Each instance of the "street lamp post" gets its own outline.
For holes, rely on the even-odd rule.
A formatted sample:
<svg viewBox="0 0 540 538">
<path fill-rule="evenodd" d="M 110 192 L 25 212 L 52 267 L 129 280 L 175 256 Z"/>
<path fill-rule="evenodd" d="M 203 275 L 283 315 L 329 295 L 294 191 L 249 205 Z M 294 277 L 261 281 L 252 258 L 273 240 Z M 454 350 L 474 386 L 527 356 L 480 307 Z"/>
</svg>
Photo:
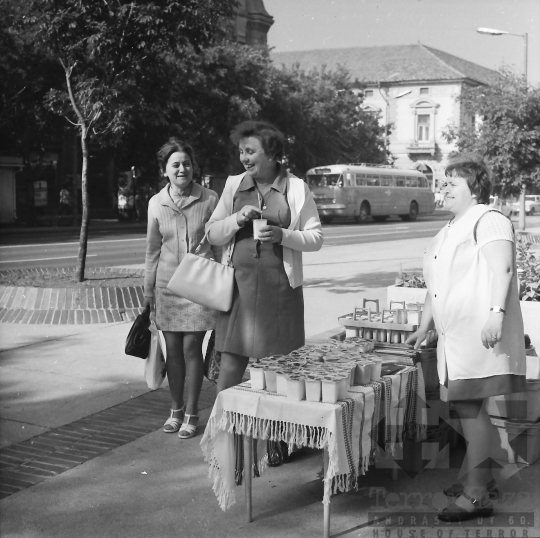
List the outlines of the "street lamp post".
<svg viewBox="0 0 540 538">
<path fill-rule="evenodd" d="M 511 35 L 521 37 L 524 39 L 524 77 L 525 87 L 527 90 L 528 68 L 528 33 L 521 34 L 517 34 L 505 31 L 487 28 L 478 28 L 477 32 L 481 34 L 496 36 L 503 35 Z M 519 228 L 519 229 L 524 232 L 526 227 L 525 220 L 525 196 L 526 194 L 525 185 L 523 184 L 521 189 L 520 198 Z"/>
</svg>

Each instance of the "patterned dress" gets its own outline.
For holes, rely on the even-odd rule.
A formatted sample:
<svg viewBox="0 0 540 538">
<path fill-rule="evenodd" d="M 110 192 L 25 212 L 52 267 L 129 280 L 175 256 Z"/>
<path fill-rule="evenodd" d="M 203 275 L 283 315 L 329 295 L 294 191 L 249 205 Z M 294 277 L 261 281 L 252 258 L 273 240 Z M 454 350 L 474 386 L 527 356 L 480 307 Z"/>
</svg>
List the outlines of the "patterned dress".
<svg viewBox="0 0 540 538">
<path fill-rule="evenodd" d="M 215 326 L 216 316 L 216 311 L 210 309 L 173 294 L 164 287 L 155 287 L 156 311 L 156 324 L 158 328 L 163 331 L 182 332 L 192 332 L 212 330 Z M 184 196 L 172 188 L 170 188 L 169 193 L 173 202 L 183 214 L 186 219 L 190 217 L 188 210 L 183 210 L 189 197 L 190 192 L 186 192 Z M 200 222 L 200 226 L 203 231 L 205 222 Z"/>
</svg>

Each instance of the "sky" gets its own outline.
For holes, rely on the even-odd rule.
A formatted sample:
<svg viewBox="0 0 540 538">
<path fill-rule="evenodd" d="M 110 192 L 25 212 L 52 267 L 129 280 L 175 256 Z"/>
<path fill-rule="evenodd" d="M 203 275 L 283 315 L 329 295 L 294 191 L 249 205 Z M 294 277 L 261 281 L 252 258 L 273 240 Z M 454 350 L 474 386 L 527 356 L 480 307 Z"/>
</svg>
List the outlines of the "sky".
<svg viewBox="0 0 540 538">
<path fill-rule="evenodd" d="M 528 83 L 540 86 L 540 0 L 264 0 L 265 9 L 275 18 L 268 34 L 268 43 L 276 52 L 365 46 L 424 44 L 492 69 L 499 69 L 503 64 L 511 67 L 521 75 L 524 68 L 524 38 L 510 35 L 495 36 L 478 34 L 476 28 L 485 27 L 520 34 L 528 33 Z"/>
</svg>

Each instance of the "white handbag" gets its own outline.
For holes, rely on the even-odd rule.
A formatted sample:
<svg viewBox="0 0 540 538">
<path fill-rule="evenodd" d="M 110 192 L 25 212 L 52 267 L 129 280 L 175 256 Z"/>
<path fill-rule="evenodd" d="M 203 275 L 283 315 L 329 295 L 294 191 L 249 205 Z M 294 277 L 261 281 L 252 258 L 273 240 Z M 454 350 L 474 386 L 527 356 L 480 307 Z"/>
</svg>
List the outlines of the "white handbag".
<svg viewBox="0 0 540 538">
<path fill-rule="evenodd" d="M 168 284 L 167 289 L 176 295 L 183 297 L 193 302 L 215 310 L 226 312 L 231 309 L 234 285 L 234 267 L 197 255 L 207 237 L 206 233 L 202 240 L 193 254 L 189 253 L 185 255 Z"/>
</svg>

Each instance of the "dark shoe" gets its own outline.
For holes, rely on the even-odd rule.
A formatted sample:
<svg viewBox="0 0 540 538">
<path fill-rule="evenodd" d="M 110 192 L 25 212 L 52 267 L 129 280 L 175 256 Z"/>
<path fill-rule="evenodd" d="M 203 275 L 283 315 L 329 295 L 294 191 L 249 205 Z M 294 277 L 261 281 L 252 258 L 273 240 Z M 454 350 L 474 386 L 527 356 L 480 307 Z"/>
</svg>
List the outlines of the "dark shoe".
<svg viewBox="0 0 540 538">
<path fill-rule="evenodd" d="M 457 497 L 462 494 L 464 489 L 463 484 L 459 483 L 456 483 L 451 486 L 443 490 L 443 492 L 446 496 L 453 497 Z M 499 495 L 499 490 L 496 484 L 494 478 L 486 484 L 487 491 L 490 499 L 498 499 Z"/>
<path fill-rule="evenodd" d="M 439 511 L 438 517 L 441 521 L 450 522 L 459 522 L 464 521 L 478 517 L 490 517 L 493 512 L 493 507 L 490 503 L 484 506 L 480 506 L 480 501 L 470 496 L 463 492 L 461 496 L 470 501 L 475 510 L 469 511 L 457 505 L 453 502 L 450 506 Z"/>
</svg>

